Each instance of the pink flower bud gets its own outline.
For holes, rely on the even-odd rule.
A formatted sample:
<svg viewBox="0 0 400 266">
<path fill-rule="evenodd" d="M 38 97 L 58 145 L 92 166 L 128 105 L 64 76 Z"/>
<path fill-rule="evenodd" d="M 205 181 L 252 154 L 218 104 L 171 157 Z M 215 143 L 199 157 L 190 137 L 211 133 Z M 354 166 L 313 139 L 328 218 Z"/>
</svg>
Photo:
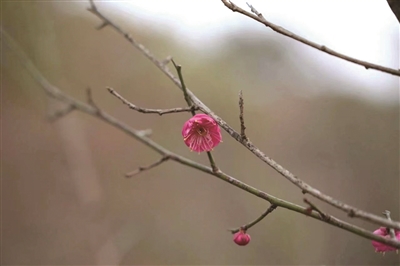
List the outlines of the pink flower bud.
<svg viewBox="0 0 400 266">
<path fill-rule="evenodd" d="M 375 252 L 381 252 L 383 253 L 387 251 L 393 251 L 397 249 L 393 247 L 392 247 L 376 241 L 372 241 L 372 245 L 374 246 L 375 250 Z M 386 238 L 390 238 L 389 230 L 385 227 L 380 227 L 380 228 L 374 231 L 373 234 L 374 234 L 386 237 Z M 400 241 L 400 231 L 396 230 L 395 231 L 395 236 L 398 241 Z"/>
<path fill-rule="evenodd" d="M 182 135 L 184 139 L 185 144 L 193 151 L 200 152 L 206 151 L 210 151 L 221 142 L 222 138 L 219 126 L 214 119 L 209 116 L 205 114 L 198 114 L 186 121 L 182 129 Z"/>
<path fill-rule="evenodd" d="M 244 246 L 248 244 L 250 242 L 251 238 L 249 234 L 247 234 L 245 230 L 241 229 L 240 230 L 240 231 L 234 234 L 233 240 L 237 245 Z"/>
</svg>

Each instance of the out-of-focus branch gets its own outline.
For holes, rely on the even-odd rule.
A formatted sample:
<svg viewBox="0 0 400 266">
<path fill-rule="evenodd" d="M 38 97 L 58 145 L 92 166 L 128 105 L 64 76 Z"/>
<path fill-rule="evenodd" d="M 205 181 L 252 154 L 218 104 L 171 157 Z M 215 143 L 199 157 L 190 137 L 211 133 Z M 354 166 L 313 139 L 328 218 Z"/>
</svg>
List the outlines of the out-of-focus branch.
<svg viewBox="0 0 400 266">
<path fill-rule="evenodd" d="M 275 210 L 278 206 L 276 205 L 271 204 L 269 208 L 256 219 L 253 221 L 236 229 L 230 229 L 229 231 L 233 234 L 234 234 L 240 231 L 240 229 L 244 230 L 245 231 L 252 227 L 258 223 L 262 220 L 270 213 Z"/>
<path fill-rule="evenodd" d="M 240 143 L 261 160 L 263 161 L 292 183 L 302 190 L 303 193 L 307 193 L 339 209 L 344 211 L 351 217 L 356 217 L 381 225 L 400 230 L 400 222 L 390 221 L 381 217 L 364 211 L 349 205 L 319 191 L 318 189 L 314 188 L 302 180 L 273 160 L 272 158 L 268 157 L 248 139 L 243 139 L 240 134 L 236 131 L 221 118 L 217 115 L 186 87 L 185 86 L 187 94 L 190 98 L 193 104 L 199 108 L 203 112 L 210 116 L 232 137 Z M 146 57 L 158 67 L 166 76 L 170 78 L 176 86 L 182 90 L 182 86 L 180 80 L 173 75 L 167 66 L 160 61 L 143 45 L 138 42 L 129 34 L 125 32 L 118 26 L 98 11 L 92 0 L 91 5 L 90 11 L 119 33 L 132 45 L 136 48 Z"/>
<path fill-rule="evenodd" d="M 120 100 L 121 100 L 123 104 L 127 105 L 129 108 L 139 112 L 148 114 L 151 113 L 156 113 L 160 115 L 167 114 L 183 112 L 193 112 L 193 111 L 198 109 L 197 107 L 193 106 L 188 107 L 184 108 L 180 108 L 162 109 L 152 109 L 139 107 L 133 104 L 127 100 L 112 88 L 108 87 L 106 88 L 109 92 Z"/>
<path fill-rule="evenodd" d="M 237 12 L 255 20 L 278 33 L 302 43 L 306 45 L 333 56 L 353 63 L 364 67 L 367 69 L 372 69 L 394 75 L 400 76 L 400 69 L 394 69 L 376 64 L 354 58 L 341 53 L 335 51 L 323 45 L 318 44 L 307 39 L 292 32 L 265 19 L 263 15 L 256 10 L 252 5 L 248 4 L 251 10 L 251 13 L 245 10 L 236 5 L 230 0 L 221 0 L 225 6 L 234 12 Z M 396 0 L 392 2 L 399 1 Z"/>
<path fill-rule="evenodd" d="M 400 1 L 398 0 L 387 0 L 388 3 L 392 11 L 396 17 L 399 23 L 400 23 Z"/>
<path fill-rule="evenodd" d="M 391 228 L 389 228 L 389 233 L 392 239 L 396 239 L 395 232 L 395 230 Z M 390 212 L 389 210 L 385 210 L 383 213 L 384 216 L 389 220 L 391 220 Z"/>
<path fill-rule="evenodd" d="M 53 112 L 48 115 L 48 119 L 50 122 L 54 122 L 59 119 L 63 117 L 72 112 L 76 108 L 73 106 L 69 105 L 64 108 L 59 110 L 57 110 Z"/>
<path fill-rule="evenodd" d="M 156 152 L 163 156 L 167 156 L 171 160 L 216 177 L 253 195 L 269 202 L 274 205 L 305 215 L 308 209 L 298 205 L 273 196 L 251 186 L 221 171 L 215 172 L 211 168 L 176 154 L 157 143 L 147 137 L 147 131 L 137 130 L 130 127 L 102 110 L 80 101 L 64 93 L 58 88 L 49 83 L 41 73 L 37 69 L 23 52 L 19 46 L 5 31 L 1 29 L 1 38 L 5 43 L 13 51 L 32 77 L 38 82 L 48 96 L 68 105 L 74 106 L 75 109 L 93 116 L 111 125 L 137 140 Z M 369 231 L 341 220 L 333 217 L 328 221 L 323 221 L 317 212 L 310 212 L 309 216 L 313 218 L 324 222 L 353 233 L 362 237 L 372 240 L 374 240 L 400 249 L 400 242 L 392 239 L 376 235 Z"/>
</svg>

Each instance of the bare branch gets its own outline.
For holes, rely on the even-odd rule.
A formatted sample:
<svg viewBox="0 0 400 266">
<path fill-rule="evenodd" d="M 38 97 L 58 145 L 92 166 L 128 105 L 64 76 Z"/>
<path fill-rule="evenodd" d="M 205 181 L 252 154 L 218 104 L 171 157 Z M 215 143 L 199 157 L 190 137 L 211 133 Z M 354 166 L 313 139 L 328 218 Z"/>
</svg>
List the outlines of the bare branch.
<svg viewBox="0 0 400 266">
<path fill-rule="evenodd" d="M 153 168 L 156 167 L 166 161 L 170 159 L 169 158 L 168 156 L 164 156 L 159 160 L 157 161 L 152 164 L 148 165 L 149 166 L 139 167 L 139 168 L 124 175 L 128 178 L 138 174 L 142 172 Z"/>
<path fill-rule="evenodd" d="M 316 49 L 333 56 L 364 67 L 367 69 L 372 69 L 394 75 L 400 76 L 400 70 L 387 67 L 361 60 L 342 54 L 331 49 L 323 45 L 318 44 L 298 35 L 297 35 L 290 31 L 269 21 L 265 19 L 263 15 L 256 10 L 252 5 L 248 4 L 251 10 L 254 14 L 243 9 L 236 5 L 230 0 L 221 0 L 225 6 L 234 12 L 240 13 L 261 23 L 270 28 L 276 32 L 290 38 Z"/>
<path fill-rule="evenodd" d="M 381 217 L 364 211 L 344 203 L 321 192 L 303 181 L 269 157 L 268 157 L 249 140 L 243 139 L 238 132 L 237 132 L 222 119 L 218 116 L 190 91 L 189 88 L 186 88 L 187 93 L 194 105 L 196 105 L 200 110 L 213 118 L 224 130 L 261 160 L 262 160 L 288 180 L 301 189 L 303 193 L 307 193 L 333 206 L 346 212 L 351 217 L 357 217 L 371 222 L 400 230 L 400 222 L 390 221 Z M 170 78 L 176 86 L 182 90 L 181 82 L 171 73 L 167 66 L 163 65 L 147 48 L 133 39 L 129 34 L 124 32 L 121 28 L 116 25 L 103 15 L 95 8 L 95 11 L 91 10 L 90 11 L 103 20 L 108 22 L 111 27 L 122 35 L 136 48 L 162 71 L 166 76 Z M 250 15 L 254 16 L 251 12 Z"/>
<path fill-rule="evenodd" d="M 19 46 L 4 30 L 0 29 L 2 40 L 4 40 L 7 46 L 11 48 L 28 72 L 41 86 L 48 96 L 70 105 L 74 105 L 77 110 L 93 116 L 119 129 L 128 135 L 132 137 L 163 156 L 167 156 L 174 161 L 216 177 L 247 192 L 278 206 L 298 213 L 305 214 L 306 208 L 273 196 L 265 192 L 255 188 L 221 171 L 215 172 L 211 168 L 176 154 L 168 150 L 159 144 L 144 136 L 143 131 L 139 131 L 132 128 L 103 111 L 99 112 L 100 111 L 90 105 L 75 99 L 65 94 L 58 88 L 49 83 L 41 73 L 37 69 L 23 52 Z M 317 213 L 312 213 L 308 216 L 327 223 L 365 238 L 374 240 L 400 249 L 400 241 L 396 241 L 392 239 L 376 235 L 369 231 L 336 218 L 332 216 L 329 221 L 324 221 Z"/>
<path fill-rule="evenodd" d="M 233 234 L 234 234 L 240 231 L 240 229 L 244 230 L 245 231 L 252 227 L 258 223 L 262 220 L 270 213 L 275 210 L 278 206 L 276 205 L 271 204 L 269 208 L 262 214 L 258 218 L 251 222 L 236 229 L 230 229 L 229 231 Z"/>
<path fill-rule="evenodd" d="M 133 104 L 127 100 L 113 89 L 107 86 L 107 90 L 113 95 L 119 99 L 126 105 L 131 109 L 132 109 L 141 113 L 147 113 L 145 114 L 152 113 L 156 113 L 160 115 L 167 114 L 183 112 L 191 112 L 199 108 L 192 106 L 184 108 L 180 108 L 162 109 L 152 109 L 139 107 Z"/>
<path fill-rule="evenodd" d="M 184 82 L 182 73 L 182 69 L 181 65 L 177 65 L 173 59 L 171 59 L 172 62 L 176 70 L 177 71 L 181 86 L 184 96 L 184 98 L 188 106 L 194 105 L 193 104 L 189 96 L 188 95 L 187 91 L 187 87 L 186 87 Z M 192 113 L 193 117 L 195 114 L 194 110 Z"/>
<path fill-rule="evenodd" d="M 241 138 L 245 140 L 247 140 L 247 137 L 245 133 L 245 129 L 246 129 L 244 121 L 244 102 L 243 97 L 242 90 L 240 90 L 239 95 L 239 104 L 240 112 L 239 117 L 240 121 L 241 133 Z"/>
</svg>

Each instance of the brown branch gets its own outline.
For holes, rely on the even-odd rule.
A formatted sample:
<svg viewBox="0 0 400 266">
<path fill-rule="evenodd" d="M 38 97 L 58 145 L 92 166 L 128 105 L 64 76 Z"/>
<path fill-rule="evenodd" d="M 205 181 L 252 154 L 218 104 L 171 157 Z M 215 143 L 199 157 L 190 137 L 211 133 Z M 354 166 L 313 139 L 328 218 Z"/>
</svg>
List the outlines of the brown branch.
<svg viewBox="0 0 400 266">
<path fill-rule="evenodd" d="M 121 100 L 123 104 L 127 105 L 130 109 L 132 109 L 141 113 L 149 114 L 150 113 L 156 113 L 160 115 L 167 114 L 183 112 L 194 112 L 192 111 L 199 109 L 194 106 L 192 106 L 184 108 L 180 108 L 162 109 L 152 109 L 139 107 L 133 104 L 127 100 L 113 89 L 114 88 L 106 87 L 109 92 L 120 100 Z"/>
<path fill-rule="evenodd" d="M 251 10 L 251 13 L 245 10 L 236 5 L 230 0 L 221 0 L 225 6 L 234 12 L 237 12 L 255 20 L 278 33 L 302 43 L 306 45 L 333 56 L 364 67 L 367 69 L 372 69 L 393 75 L 400 76 L 400 70 L 387 67 L 365 61 L 360 60 L 346 55 L 335 51 L 323 45 L 318 44 L 296 34 L 288 30 L 265 19 L 263 15 L 256 10 L 252 5 L 248 4 Z"/>
<path fill-rule="evenodd" d="M 240 112 L 239 117 L 240 123 L 241 133 L 240 135 L 242 139 L 247 140 L 247 137 L 245 133 L 245 129 L 246 129 L 244 121 L 244 102 L 243 97 L 242 90 L 240 90 L 239 95 L 239 106 Z"/>
<path fill-rule="evenodd" d="M 149 170 L 155 167 L 156 167 L 166 161 L 170 159 L 169 158 L 168 156 L 163 156 L 161 159 L 147 166 L 139 167 L 139 168 L 134 170 L 130 172 L 125 174 L 125 178 L 126 177 L 128 178 L 138 174 L 144 171 Z"/>
<path fill-rule="evenodd" d="M 186 88 L 187 93 L 194 105 L 195 105 L 203 112 L 210 116 L 230 135 L 261 160 L 263 161 L 288 180 L 301 189 L 303 193 L 307 193 L 347 213 L 351 217 L 357 217 L 370 222 L 400 230 L 400 222 L 390 221 L 381 217 L 364 211 L 344 203 L 328 195 L 324 194 L 303 181 L 269 157 L 268 157 L 249 140 L 243 139 L 238 132 L 237 132 L 222 119 L 218 116 L 190 91 L 189 88 Z M 132 38 L 132 36 L 125 32 L 118 26 L 103 15 L 96 9 L 88 9 L 102 20 L 107 22 L 111 27 L 122 35 L 130 44 L 136 48 L 146 57 L 158 67 L 176 86 L 182 90 L 181 82 L 170 72 L 169 68 L 160 61 L 144 46 Z"/>
<path fill-rule="evenodd" d="M 97 109 L 90 105 L 75 99 L 62 92 L 60 89 L 52 85 L 37 69 L 23 52 L 19 46 L 4 30 L 0 29 L 2 39 L 11 50 L 16 54 L 18 58 L 29 73 L 40 85 L 48 96 L 66 104 L 75 106 L 76 110 L 83 112 L 99 119 L 122 131 L 142 143 L 146 146 L 163 156 L 167 156 L 172 160 L 179 163 L 216 177 L 240 189 L 280 207 L 299 213 L 305 214 L 306 208 L 273 196 L 265 192 L 255 188 L 221 171 L 215 172 L 211 168 L 176 154 L 145 136 L 143 131 L 134 129 L 103 111 Z M 400 249 L 400 242 L 392 239 L 376 235 L 369 231 L 354 225 L 333 217 L 328 221 L 323 221 L 317 213 L 311 213 L 309 216 L 315 219 L 319 220 L 368 239 L 374 240 Z"/>
<path fill-rule="evenodd" d="M 269 208 L 256 219 L 253 221 L 247 224 L 235 229 L 230 229 L 229 231 L 233 234 L 234 234 L 240 231 L 240 229 L 244 230 L 245 231 L 252 227 L 258 223 L 262 220 L 270 213 L 275 210 L 278 206 L 276 205 L 271 204 Z"/>
</svg>

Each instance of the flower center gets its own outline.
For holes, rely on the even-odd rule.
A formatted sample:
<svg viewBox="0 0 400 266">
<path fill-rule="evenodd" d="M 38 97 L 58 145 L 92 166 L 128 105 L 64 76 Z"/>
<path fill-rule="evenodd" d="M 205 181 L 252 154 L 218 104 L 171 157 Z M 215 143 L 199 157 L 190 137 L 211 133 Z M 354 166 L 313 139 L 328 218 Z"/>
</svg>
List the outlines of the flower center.
<svg viewBox="0 0 400 266">
<path fill-rule="evenodd" d="M 207 133 L 206 129 L 205 129 L 202 127 L 198 127 L 196 130 L 199 135 L 202 136 L 206 135 Z"/>
</svg>

